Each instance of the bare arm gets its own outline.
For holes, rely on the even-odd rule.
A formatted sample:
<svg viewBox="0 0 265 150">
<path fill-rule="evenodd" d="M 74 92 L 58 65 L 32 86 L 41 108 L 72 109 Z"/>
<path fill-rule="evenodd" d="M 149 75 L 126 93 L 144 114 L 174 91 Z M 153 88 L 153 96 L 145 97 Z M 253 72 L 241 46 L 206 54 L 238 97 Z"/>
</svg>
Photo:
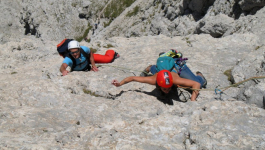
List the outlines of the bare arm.
<svg viewBox="0 0 265 150">
<path fill-rule="evenodd" d="M 60 72 L 61 72 L 63 76 L 67 75 L 69 71 L 68 71 L 65 69 L 69 66 L 65 63 L 63 63 L 60 68 Z"/>
<path fill-rule="evenodd" d="M 156 76 L 143 77 L 135 76 L 132 76 L 128 77 L 124 79 L 120 82 L 116 81 L 118 80 L 114 80 L 113 79 L 112 84 L 118 87 L 130 82 L 134 81 L 136 82 L 145 83 L 153 85 L 157 84 L 156 83 Z"/>
<path fill-rule="evenodd" d="M 93 72 L 94 71 L 98 71 L 98 68 L 96 67 L 93 55 L 92 50 L 90 50 L 90 60 L 92 67 Z"/>
<path fill-rule="evenodd" d="M 200 89 L 200 83 L 199 83 L 195 81 L 179 77 L 178 74 L 174 73 L 172 73 L 172 74 L 174 81 L 173 81 L 175 85 L 178 85 L 182 87 L 190 87 L 194 89 Z M 192 93 L 191 97 L 191 101 L 196 101 L 196 99 L 199 93 L 199 90 L 193 90 Z"/>
</svg>

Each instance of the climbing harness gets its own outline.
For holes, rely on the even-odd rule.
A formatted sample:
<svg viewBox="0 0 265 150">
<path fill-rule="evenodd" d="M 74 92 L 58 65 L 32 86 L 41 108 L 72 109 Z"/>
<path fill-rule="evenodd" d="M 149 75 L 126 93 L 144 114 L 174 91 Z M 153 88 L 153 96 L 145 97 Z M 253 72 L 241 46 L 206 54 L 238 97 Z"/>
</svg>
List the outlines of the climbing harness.
<svg viewBox="0 0 265 150">
<path fill-rule="evenodd" d="M 176 62 L 175 68 L 178 68 L 178 73 L 180 76 L 183 67 L 186 65 L 186 60 L 188 60 L 188 58 L 184 58 L 180 57 L 182 58 L 176 58 L 175 60 L 175 64 Z"/>
</svg>

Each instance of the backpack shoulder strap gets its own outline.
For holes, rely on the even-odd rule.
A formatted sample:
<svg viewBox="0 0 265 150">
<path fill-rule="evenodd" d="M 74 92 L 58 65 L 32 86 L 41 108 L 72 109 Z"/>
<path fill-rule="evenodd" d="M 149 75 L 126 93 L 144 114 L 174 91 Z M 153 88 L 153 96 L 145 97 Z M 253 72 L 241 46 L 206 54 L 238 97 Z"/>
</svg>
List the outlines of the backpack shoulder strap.
<svg viewBox="0 0 265 150">
<path fill-rule="evenodd" d="M 66 56 L 64 57 L 67 57 L 71 59 L 73 63 L 72 68 L 71 66 L 71 71 L 73 71 L 73 68 L 77 67 L 76 66 L 76 62 L 72 55 L 68 53 L 64 55 Z"/>
<path fill-rule="evenodd" d="M 85 56 L 88 62 L 90 62 L 90 53 L 86 53 L 80 46 L 80 49 L 81 53 Z"/>
</svg>

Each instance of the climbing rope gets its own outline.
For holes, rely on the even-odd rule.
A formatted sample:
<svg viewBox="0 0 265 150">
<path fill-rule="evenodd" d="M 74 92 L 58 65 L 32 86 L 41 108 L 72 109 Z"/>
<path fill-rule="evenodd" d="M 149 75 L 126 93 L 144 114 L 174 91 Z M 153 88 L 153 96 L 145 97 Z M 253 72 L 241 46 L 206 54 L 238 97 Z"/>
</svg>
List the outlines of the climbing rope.
<svg viewBox="0 0 265 150">
<path fill-rule="evenodd" d="M 218 86 L 214 89 L 196 89 L 188 87 L 183 87 L 179 86 L 180 88 L 187 89 L 194 91 L 196 90 L 197 91 L 214 91 L 216 95 L 219 94 L 220 94 L 220 97 L 222 93 L 223 94 L 225 90 L 229 89 L 231 87 L 235 87 L 239 86 L 239 85 L 251 80 L 260 79 L 264 79 L 265 77 L 265 76 L 259 76 L 257 77 L 252 77 L 247 79 L 231 85 L 229 86 L 224 87 L 220 88 L 218 88 Z"/>
<path fill-rule="evenodd" d="M 239 82 L 226 87 L 218 88 L 218 86 L 214 89 L 196 89 L 188 87 L 184 87 L 178 86 L 179 88 L 192 90 L 193 91 L 197 90 L 198 91 L 215 91 L 215 94 L 220 94 L 220 96 L 223 92 L 231 87 L 235 87 L 239 86 L 239 85 L 251 80 L 260 79 L 264 79 L 265 77 L 265 76 L 259 76 L 255 77 L 252 77 Z M 148 75 L 153 75 L 144 71 L 134 70 L 123 67 L 116 66 L 112 65 L 106 65 L 102 64 L 100 65 L 99 65 L 96 67 L 100 66 L 98 67 L 102 66 L 106 66 L 113 67 L 119 69 L 127 70 L 131 72 L 131 71 L 140 72 L 144 72 Z"/>
</svg>

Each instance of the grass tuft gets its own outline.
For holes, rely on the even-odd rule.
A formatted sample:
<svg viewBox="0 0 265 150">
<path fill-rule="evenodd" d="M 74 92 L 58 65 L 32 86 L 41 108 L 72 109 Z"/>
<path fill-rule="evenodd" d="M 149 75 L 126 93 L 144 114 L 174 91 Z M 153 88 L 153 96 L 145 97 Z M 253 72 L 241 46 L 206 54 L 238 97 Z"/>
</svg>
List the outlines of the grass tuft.
<svg viewBox="0 0 265 150">
<path fill-rule="evenodd" d="M 109 44 L 106 45 L 108 46 L 103 46 L 104 48 L 108 48 L 115 47 L 113 45 Z"/>
<path fill-rule="evenodd" d="M 87 37 L 87 36 L 89 32 L 93 27 L 89 24 L 88 25 L 88 26 L 86 30 L 84 32 L 82 36 L 74 38 L 78 41 L 79 42 L 80 42 Z M 90 38 L 89 41 L 90 43 Z"/>
<path fill-rule="evenodd" d="M 141 7 L 138 6 L 134 7 L 134 9 L 132 11 L 127 13 L 126 15 L 127 17 L 131 17 L 137 15 L 138 11 L 139 13 L 140 8 Z"/>
<path fill-rule="evenodd" d="M 91 48 L 89 49 L 93 52 L 91 53 L 96 53 L 97 51 L 97 49 Z"/>
<path fill-rule="evenodd" d="M 254 49 L 257 50 L 261 47 L 259 46 L 258 46 Z"/>
<path fill-rule="evenodd" d="M 108 5 L 104 11 L 103 13 L 105 18 L 108 18 L 110 21 L 108 23 L 104 24 L 104 27 L 108 26 L 112 21 L 113 20 L 117 17 L 128 7 L 136 1 L 134 0 L 112 0 L 110 4 L 108 4 Z"/>
<path fill-rule="evenodd" d="M 83 89 L 83 92 L 86 94 L 88 94 L 92 96 L 99 97 L 101 96 L 96 94 L 94 94 L 96 93 L 86 89 Z"/>
<path fill-rule="evenodd" d="M 228 78 L 228 81 L 230 81 L 232 85 L 233 83 L 234 85 L 234 80 L 232 74 L 232 69 L 234 68 L 232 68 L 227 70 L 224 72 L 224 76 L 225 74 Z"/>
</svg>

